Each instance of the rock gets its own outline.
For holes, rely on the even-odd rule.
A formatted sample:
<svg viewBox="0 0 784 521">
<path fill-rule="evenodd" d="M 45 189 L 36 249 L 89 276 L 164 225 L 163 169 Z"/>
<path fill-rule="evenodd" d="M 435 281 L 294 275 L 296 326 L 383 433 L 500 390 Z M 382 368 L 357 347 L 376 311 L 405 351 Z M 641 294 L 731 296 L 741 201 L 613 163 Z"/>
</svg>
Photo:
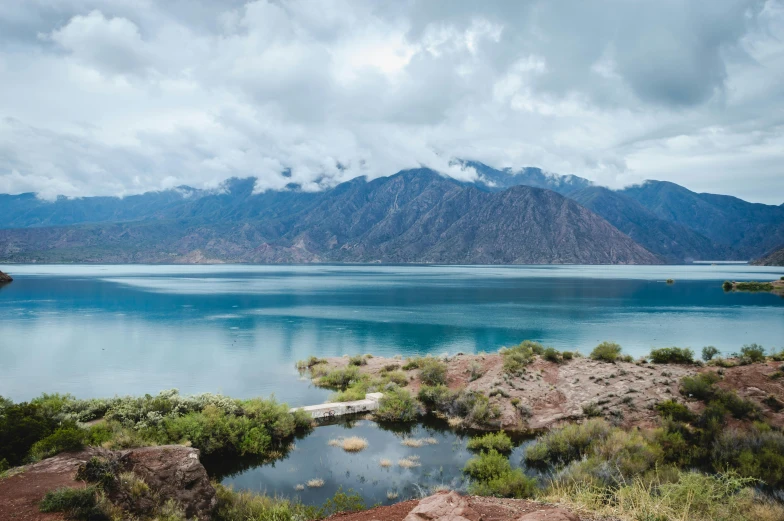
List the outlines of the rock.
<svg viewBox="0 0 784 521">
<path fill-rule="evenodd" d="M 483 517 L 470 507 L 467 500 L 455 492 L 451 491 L 437 494 L 421 500 L 417 506 L 407 515 L 404 521 L 480 521 Z"/>
<path fill-rule="evenodd" d="M 176 445 L 169 446 L 149 447 L 120 451 L 118 463 L 123 470 L 131 471 L 146 482 L 149 487 L 163 500 L 175 499 L 184 510 L 188 518 L 196 516 L 206 518 L 216 503 L 216 494 L 205 469 L 199 461 L 199 451 L 193 448 Z M 129 510 L 144 511 L 148 509 L 149 505 L 140 504 Z"/>
<path fill-rule="evenodd" d="M 13 281 L 13 278 L 1 271 L 0 272 L 0 284 L 8 283 Z"/>
<path fill-rule="evenodd" d="M 554 508 L 552 509 L 542 510 L 525 514 L 516 521 L 580 521 L 579 517 L 572 513 L 560 508 Z"/>
</svg>

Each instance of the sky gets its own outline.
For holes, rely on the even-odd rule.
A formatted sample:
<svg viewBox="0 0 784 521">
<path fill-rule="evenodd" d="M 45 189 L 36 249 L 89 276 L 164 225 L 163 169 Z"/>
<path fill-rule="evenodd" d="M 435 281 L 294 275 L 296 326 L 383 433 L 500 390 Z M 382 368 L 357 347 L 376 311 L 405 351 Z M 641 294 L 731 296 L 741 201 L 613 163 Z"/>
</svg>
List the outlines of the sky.
<svg viewBox="0 0 784 521">
<path fill-rule="evenodd" d="M 131 194 L 185 185 L 211 189 L 230 177 L 257 177 L 256 190 L 279 189 L 294 181 L 310 191 L 324 189 L 357 176 L 382 177 L 407 168 L 426 166 L 460 179 L 471 180 L 477 173 L 460 167 L 457 159 L 478 160 L 496 168 L 536 166 L 553 173 L 574 174 L 616 189 L 648 179 L 671 180 L 695 191 L 736 195 L 747 200 L 775 204 L 784 203 L 784 0 L 637 1 L 633 0 L 560 1 L 386 0 L 225 1 L 199 0 L 0 0 L 0 193 L 38 192 L 40 197 Z"/>
</svg>

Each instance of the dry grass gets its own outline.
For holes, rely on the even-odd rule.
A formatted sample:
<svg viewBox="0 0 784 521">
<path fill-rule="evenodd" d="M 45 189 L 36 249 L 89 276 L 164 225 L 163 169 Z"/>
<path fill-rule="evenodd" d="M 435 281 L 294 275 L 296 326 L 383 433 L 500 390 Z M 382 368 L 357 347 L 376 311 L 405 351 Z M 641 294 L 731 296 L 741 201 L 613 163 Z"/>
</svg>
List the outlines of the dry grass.
<svg viewBox="0 0 784 521">
<path fill-rule="evenodd" d="M 401 442 L 401 444 L 407 447 L 414 448 L 419 448 L 425 445 L 434 445 L 438 444 L 438 440 L 432 437 L 427 438 L 418 439 L 414 438 L 404 438 Z"/>
<path fill-rule="evenodd" d="M 293 488 L 297 491 L 302 491 L 305 489 L 305 485 L 301 484 L 298 484 Z"/>
<path fill-rule="evenodd" d="M 409 456 L 409 457 L 398 460 L 398 465 L 403 468 L 414 468 L 422 465 L 418 462 L 419 458 L 414 456 Z"/>
<path fill-rule="evenodd" d="M 442 492 L 448 492 L 452 490 L 450 486 L 443 484 L 439 484 L 441 485 L 435 485 L 430 487 L 430 494 L 434 494 Z"/>
<path fill-rule="evenodd" d="M 665 483 L 646 481 L 638 478 L 614 491 L 584 482 L 553 483 L 545 495 L 538 499 L 548 502 L 560 503 L 570 509 L 627 521 L 647 520 L 676 521 L 768 521 L 784 519 L 784 506 L 761 496 L 752 488 L 753 480 L 744 480 L 733 474 L 711 476 L 693 472 L 681 471 L 679 480 L 674 483 Z"/>
<path fill-rule="evenodd" d="M 355 437 L 344 438 L 342 442 L 342 447 L 344 451 L 353 453 L 361 451 L 368 447 L 368 442 L 365 438 Z"/>
<path fill-rule="evenodd" d="M 323 479 L 317 478 L 313 478 L 315 479 L 308 480 L 306 483 L 307 487 L 312 488 L 319 488 L 323 486 L 324 486 L 325 482 Z"/>
<path fill-rule="evenodd" d="M 328 441 L 328 445 L 332 447 L 341 447 L 342 443 L 341 440 L 337 439 L 332 439 Z"/>
<path fill-rule="evenodd" d="M 397 491 L 393 491 L 389 490 L 391 491 L 387 491 L 386 496 L 388 500 L 393 500 L 398 498 L 399 497 L 399 493 Z"/>
<path fill-rule="evenodd" d="M 383 468 L 388 468 L 392 466 L 392 462 L 391 460 L 386 458 L 383 458 L 379 461 L 379 465 Z"/>
</svg>

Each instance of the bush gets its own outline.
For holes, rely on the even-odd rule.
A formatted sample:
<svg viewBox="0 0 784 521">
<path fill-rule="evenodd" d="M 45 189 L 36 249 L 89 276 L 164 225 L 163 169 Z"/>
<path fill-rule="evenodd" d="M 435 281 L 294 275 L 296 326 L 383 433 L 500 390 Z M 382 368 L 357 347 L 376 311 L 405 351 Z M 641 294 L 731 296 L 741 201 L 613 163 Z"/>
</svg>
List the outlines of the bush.
<svg viewBox="0 0 784 521">
<path fill-rule="evenodd" d="M 431 386 L 425 385 L 421 386 L 417 396 L 418 400 L 429 409 L 436 411 L 447 412 L 455 395 L 444 385 Z"/>
<path fill-rule="evenodd" d="M 367 359 L 362 355 L 356 355 L 349 358 L 349 366 L 360 366 L 367 365 Z"/>
<path fill-rule="evenodd" d="M 46 414 L 40 405 L 32 403 L 24 403 L 14 404 L 4 399 L 0 413 L 0 460 L 6 460 L 8 465 L 12 467 L 23 464 L 27 458 L 29 451 L 35 443 L 52 434 L 57 427 L 58 423 L 56 419 Z"/>
<path fill-rule="evenodd" d="M 570 351 L 563 351 L 561 354 L 564 361 L 572 360 L 574 357 L 574 353 Z"/>
<path fill-rule="evenodd" d="M 737 282 L 735 285 L 735 289 L 741 291 L 757 292 L 760 291 L 771 291 L 774 289 L 773 285 L 769 283 L 753 281 L 747 282 Z"/>
<path fill-rule="evenodd" d="M 403 389 L 394 389 L 385 393 L 380 401 L 379 406 L 375 413 L 377 420 L 385 422 L 412 422 L 416 420 L 420 413 L 420 409 L 417 403 L 411 396 L 409 392 Z"/>
<path fill-rule="evenodd" d="M 589 418 L 598 417 L 602 415 L 601 411 L 597 404 L 593 403 L 588 404 L 584 405 L 582 407 L 583 416 L 584 415 Z"/>
<path fill-rule="evenodd" d="M 489 433 L 479 437 L 475 437 L 470 440 L 467 445 L 467 449 L 478 451 L 485 451 L 494 450 L 500 453 L 509 453 L 513 450 L 513 445 L 511 440 L 507 434 L 503 432 L 498 432 L 496 433 Z"/>
<path fill-rule="evenodd" d="M 503 371 L 512 375 L 518 375 L 522 373 L 529 364 L 533 361 L 536 354 L 544 352 L 544 348 L 538 343 L 527 340 L 511 348 L 505 348 L 500 351 L 503 359 Z"/>
<path fill-rule="evenodd" d="M 72 452 L 81 450 L 84 446 L 87 433 L 72 422 L 68 422 L 58 428 L 50 435 L 37 442 L 31 447 L 30 452 L 31 459 L 36 460 L 40 460 L 57 454 L 61 452 Z"/>
<path fill-rule="evenodd" d="M 99 508 L 96 496 L 96 490 L 93 486 L 84 488 L 61 488 L 47 492 L 39 505 L 39 510 L 46 513 L 57 512 L 64 513 L 66 517 L 72 519 L 96 521 L 101 520 L 108 519 L 104 512 Z"/>
<path fill-rule="evenodd" d="M 668 363 L 675 364 L 694 364 L 694 359 L 693 358 L 694 354 L 692 350 L 687 348 L 670 347 L 666 348 L 652 349 L 650 355 L 651 362 L 662 364 Z"/>
<path fill-rule="evenodd" d="M 712 465 L 718 471 L 733 470 L 741 476 L 760 479 L 772 487 L 777 488 L 784 486 L 784 435 L 779 431 L 755 429 L 748 431 L 742 431 L 734 429 L 727 430 L 720 434 L 713 446 L 712 453 Z"/>
<path fill-rule="evenodd" d="M 447 366 L 443 361 L 428 357 L 420 365 L 420 380 L 426 385 L 442 385 L 446 384 Z"/>
<path fill-rule="evenodd" d="M 714 384 L 720 381 L 720 377 L 714 372 L 710 371 L 696 375 L 693 377 L 684 377 L 681 381 L 681 385 L 680 392 L 685 396 L 705 401 L 713 397 L 715 390 Z"/>
<path fill-rule="evenodd" d="M 542 356 L 545 360 L 556 363 L 559 363 L 563 361 L 561 353 L 552 347 L 545 348 Z"/>
<path fill-rule="evenodd" d="M 757 363 L 765 361 L 765 349 L 761 346 L 755 343 L 751 344 L 745 345 L 741 348 L 740 358 L 742 364 L 746 364 Z"/>
<path fill-rule="evenodd" d="M 719 350 L 713 346 L 705 346 L 702 350 L 702 358 L 705 362 L 712 360 L 715 356 L 719 354 Z"/>
<path fill-rule="evenodd" d="M 657 404 L 655 407 L 659 414 L 664 418 L 668 418 L 675 421 L 684 422 L 690 422 L 695 419 L 695 415 L 684 405 L 673 400 L 667 400 Z"/>
<path fill-rule="evenodd" d="M 512 469 L 508 459 L 492 449 L 469 460 L 462 471 L 475 481 L 469 486 L 469 492 L 476 495 L 521 498 L 532 497 L 536 491 L 536 481 L 532 478 L 528 477 L 519 469 Z"/>
<path fill-rule="evenodd" d="M 340 390 L 344 390 L 350 386 L 351 384 L 367 377 L 366 375 L 362 375 L 357 367 L 353 366 L 343 369 L 335 369 L 326 373 L 317 380 L 317 386 Z"/>
<path fill-rule="evenodd" d="M 618 343 L 604 341 L 595 347 L 590 356 L 593 359 L 613 363 L 620 357 L 622 348 Z"/>
<path fill-rule="evenodd" d="M 468 370 L 470 381 L 474 381 L 481 377 L 484 373 L 483 372 L 483 368 L 481 364 L 475 361 L 469 365 Z"/>
<path fill-rule="evenodd" d="M 572 424 L 559 429 L 552 430 L 540 437 L 531 445 L 527 448 L 525 456 L 526 462 L 533 466 L 543 467 L 553 464 L 567 464 L 574 460 L 582 458 L 587 452 L 592 442 L 608 438 L 612 429 L 603 419 L 593 419 L 581 424 Z"/>
<path fill-rule="evenodd" d="M 725 292 L 730 291 L 733 289 L 733 286 L 732 282 L 728 281 L 725 281 L 722 285 L 722 287 Z"/>
</svg>

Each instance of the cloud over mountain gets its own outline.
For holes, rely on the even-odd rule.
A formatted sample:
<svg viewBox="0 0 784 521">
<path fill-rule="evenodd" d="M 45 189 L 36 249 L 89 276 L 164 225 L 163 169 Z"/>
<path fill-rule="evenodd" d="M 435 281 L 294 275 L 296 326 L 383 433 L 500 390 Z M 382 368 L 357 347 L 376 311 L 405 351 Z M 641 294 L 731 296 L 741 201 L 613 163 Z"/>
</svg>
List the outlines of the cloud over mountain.
<svg viewBox="0 0 784 521">
<path fill-rule="evenodd" d="M 38 191 L 45 197 L 136 193 L 181 185 L 213 188 L 229 177 L 258 177 L 257 190 L 282 187 L 293 181 L 313 191 L 362 175 L 373 178 L 422 164 L 465 180 L 476 175 L 452 162 L 454 158 L 473 159 L 501 167 L 535 166 L 617 187 L 652 178 L 671 180 L 698 191 L 729 193 L 752 200 L 780 204 L 784 186 L 784 120 L 784 3 L 780 0 L 671 1 L 639 3 L 611 0 L 597 2 L 345 1 L 186 1 L 32 0 L 11 3 L 0 10 L 0 192 Z"/>
</svg>

